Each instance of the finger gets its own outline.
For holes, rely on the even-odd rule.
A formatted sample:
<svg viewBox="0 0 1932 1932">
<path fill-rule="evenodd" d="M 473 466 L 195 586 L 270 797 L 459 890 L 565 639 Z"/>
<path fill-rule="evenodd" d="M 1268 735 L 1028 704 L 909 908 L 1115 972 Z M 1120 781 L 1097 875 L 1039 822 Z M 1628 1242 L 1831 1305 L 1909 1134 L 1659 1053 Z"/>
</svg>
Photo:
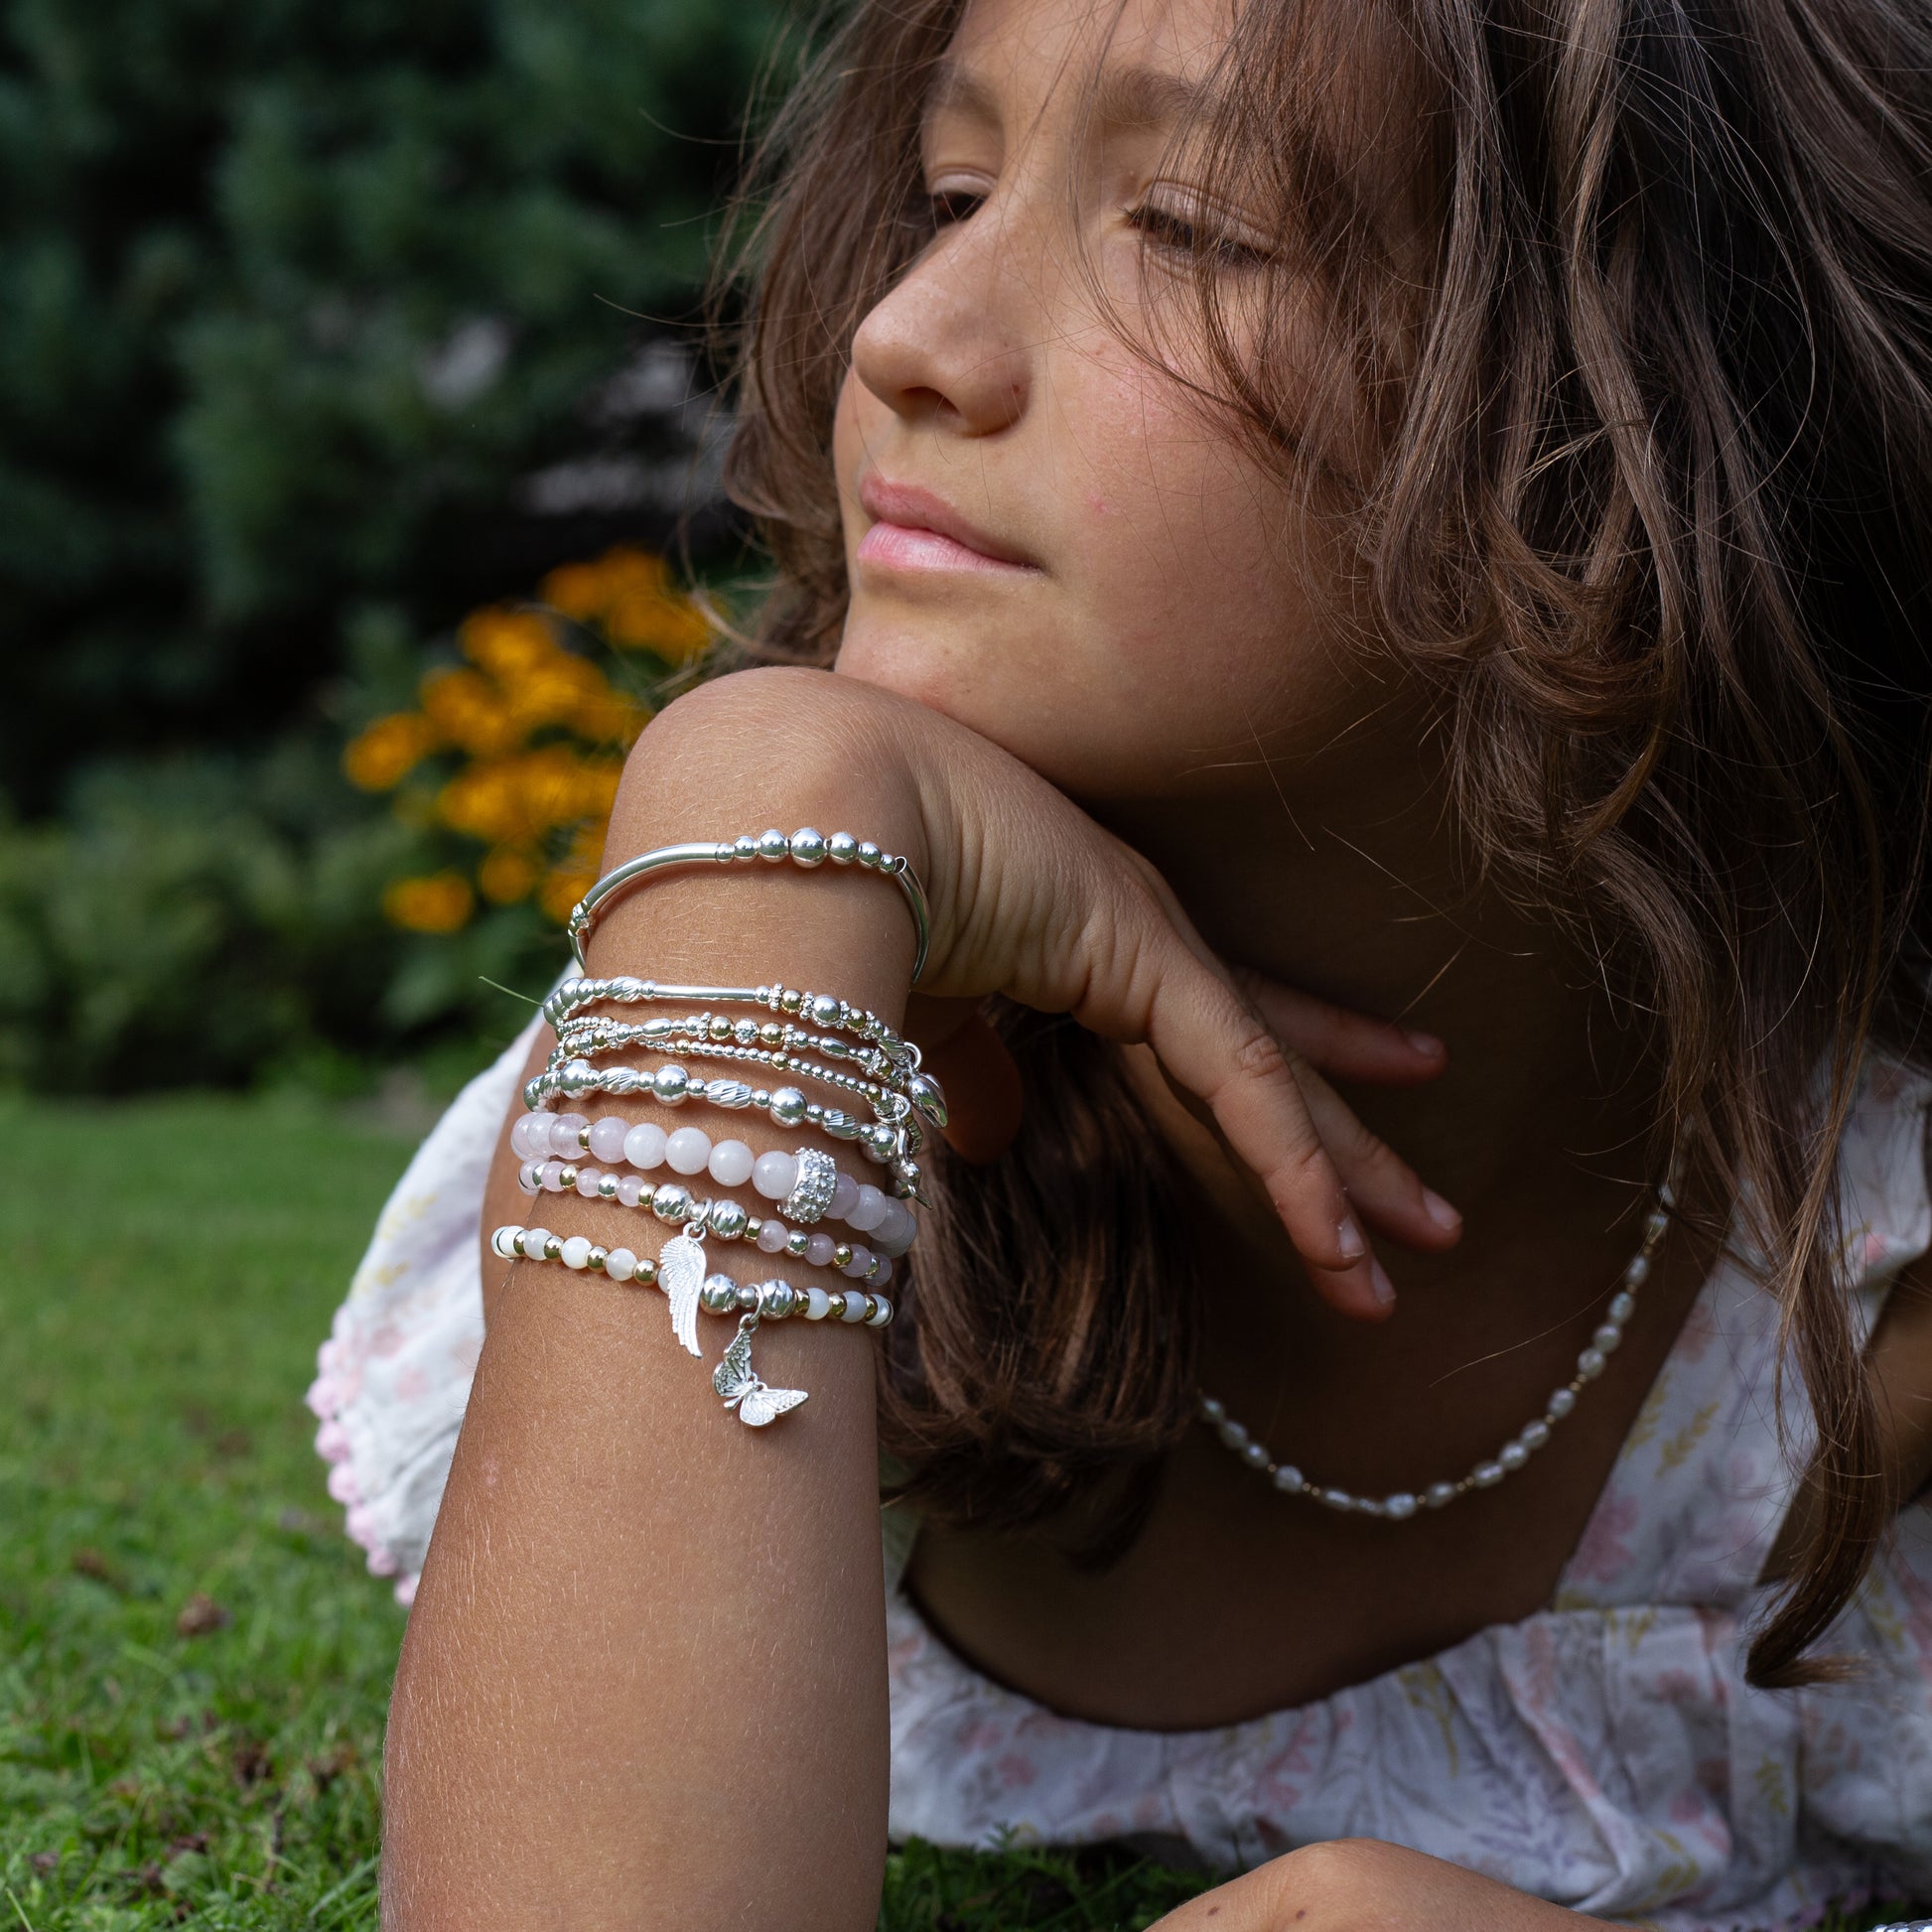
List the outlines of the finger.
<svg viewBox="0 0 1932 1932">
<path fill-rule="evenodd" d="M 1449 1065 L 1446 1043 L 1434 1035 L 1348 1009 L 1270 979 L 1250 969 L 1236 969 L 1236 981 L 1282 1041 L 1326 1076 L 1385 1085 L 1416 1085 L 1438 1077 Z"/>
<path fill-rule="evenodd" d="M 1449 1248 L 1460 1238 L 1463 1218 L 1449 1202 L 1424 1185 L 1418 1174 L 1386 1142 L 1369 1130 L 1317 1072 L 1304 1067 L 1298 1077 L 1315 1129 L 1333 1161 L 1345 1190 L 1366 1223 L 1414 1247 L 1434 1252 Z"/>
<path fill-rule="evenodd" d="M 1292 1054 L 1203 950 L 1177 910 L 1151 892 L 1121 894 L 1115 902 L 1112 932 L 1090 922 L 1082 934 L 1088 977 L 1071 1009 L 1078 1023 L 1111 1038 L 1144 1039 L 1175 1080 L 1205 1103 L 1231 1151 L 1256 1175 L 1322 1299 L 1341 1312 L 1367 1321 L 1385 1318 L 1395 1301 L 1392 1284 L 1374 1256 L 1310 1112 Z"/>
</svg>

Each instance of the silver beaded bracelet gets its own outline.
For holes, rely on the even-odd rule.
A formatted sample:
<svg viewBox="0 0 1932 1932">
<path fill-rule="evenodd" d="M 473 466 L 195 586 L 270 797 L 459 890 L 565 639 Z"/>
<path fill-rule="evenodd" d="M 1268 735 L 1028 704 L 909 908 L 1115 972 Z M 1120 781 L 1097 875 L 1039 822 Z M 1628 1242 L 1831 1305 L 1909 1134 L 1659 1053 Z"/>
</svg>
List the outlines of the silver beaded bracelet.
<svg viewBox="0 0 1932 1932">
<path fill-rule="evenodd" d="M 808 826 L 787 835 L 773 828 L 759 835 L 741 835 L 732 840 L 683 843 L 645 852 L 618 867 L 597 882 L 573 910 L 566 928 L 579 966 L 585 966 L 588 941 L 602 912 L 616 898 L 656 873 L 703 864 L 732 865 L 761 860 L 769 864 L 791 863 L 808 870 L 829 862 L 838 867 L 857 865 L 895 880 L 903 894 L 913 920 L 916 944 L 911 979 L 916 984 L 926 962 L 930 941 L 930 922 L 924 892 L 906 860 L 842 831 L 828 838 Z"/>
<path fill-rule="evenodd" d="M 814 1322 L 829 1319 L 881 1328 L 891 1323 L 895 1310 L 888 1297 L 855 1289 L 829 1292 L 813 1287 L 800 1289 L 781 1280 L 743 1284 L 724 1274 L 706 1274 L 703 1245 L 689 1234 L 676 1235 L 654 1262 L 625 1248 L 608 1249 L 581 1236 L 561 1237 L 545 1229 L 506 1224 L 493 1230 L 489 1246 L 498 1257 L 560 1264 L 570 1270 L 602 1273 L 612 1280 L 659 1287 L 669 1300 L 673 1332 L 689 1354 L 701 1356 L 696 1319 L 700 1308 L 716 1314 L 739 1313 L 739 1328 L 714 1374 L 712 1383 L 726 1407 L 750 1427 L 762 1427 L 806 1401 L 808 1390 L 770 1388 L 756 1374 L 751 1361 L 751 1340 L 761 1320 L 782 1320 L 797 1316 Z"/>
</svg>

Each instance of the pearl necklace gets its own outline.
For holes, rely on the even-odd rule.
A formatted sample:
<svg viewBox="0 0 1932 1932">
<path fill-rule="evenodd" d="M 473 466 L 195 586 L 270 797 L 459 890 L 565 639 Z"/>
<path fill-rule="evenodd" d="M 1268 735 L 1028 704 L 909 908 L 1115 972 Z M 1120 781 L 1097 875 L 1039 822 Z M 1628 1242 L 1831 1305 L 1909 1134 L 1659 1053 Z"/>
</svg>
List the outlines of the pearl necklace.
<svg viewBox="0 0 1932 1932">
<path fill-rule="evenodd" d="M 1583 1389 L 1602 1373 L 1636 1306 L 1636 1292 L 1648 1278 L 1654 1253 L 1668 1225 L 1674 1190 L 1668 1181 L 1647 1217 L 1642 1245 L 1623 1270 L 1619 1288 L 1587 1346 L 1578 1354 L 1574 1378 L 1553 1392 L 1542 1416 L 1526 1425 L 1489 1459 L 1479 1462 L 1458 1480 L 1434 1482 L 1419 1494 L 1402 1490 L 1377 1499 L 1311 1482 L 1296 1465 L 1277 1462 L 1243 1424 L 1229 1417 L 1223 1404 L 1202 1392 L 1198 1412 L 1202 1421 L 1214 1429 L 1225 1447 L 1249 1466 L 1267 1475 L 1280 1493 L 1303 1496 L 1332 1510 L 1397 1521 L 1408 1520 L 1422 1508 L 1439 1509 L 1475 1489 L 1493 1488 L 1504 1476 L 1525 1466 L 1531 1454 L 1549 1442 L 1553 1428 L 1571 1414 Z"/>
</svg>

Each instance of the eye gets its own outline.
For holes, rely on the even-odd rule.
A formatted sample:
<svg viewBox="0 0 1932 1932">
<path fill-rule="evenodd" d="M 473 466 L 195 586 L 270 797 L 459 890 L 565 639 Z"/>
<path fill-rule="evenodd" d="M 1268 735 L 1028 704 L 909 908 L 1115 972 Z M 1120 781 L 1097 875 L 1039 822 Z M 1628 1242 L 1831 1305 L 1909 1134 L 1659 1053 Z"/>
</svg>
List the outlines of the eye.
<svg viewBox="0 0 1932 1932">
<path fill-rule="evenodd" d="M 927 193 L 924 199 L 927 218 L 930 228 L 934 231 L 966 221 L 978 210 L 986 199 L 983 194 L 963 189 L 941 189 Z"/>
<path fill-rule="evenodd" d="M 1217 265 L 1232 269 L 1255 268 L 1272 260 L 1271 252 L 1230 232 L 1205 211 L 1186 211 L 1148 201 L 1126 211 L 1125 219 L 1150 245 L 1173 253 L 1212 259 Z"/>
</svg>

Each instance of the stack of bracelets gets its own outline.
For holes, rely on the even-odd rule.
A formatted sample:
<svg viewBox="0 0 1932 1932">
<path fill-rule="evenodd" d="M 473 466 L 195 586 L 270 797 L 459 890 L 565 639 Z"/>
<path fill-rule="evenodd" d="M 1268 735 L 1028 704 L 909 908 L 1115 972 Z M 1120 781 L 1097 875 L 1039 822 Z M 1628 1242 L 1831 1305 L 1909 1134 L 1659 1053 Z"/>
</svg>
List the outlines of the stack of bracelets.
<svg viewBox="0 0 1932 1932">
<path fill-rule="evenodd" d="M 719 1397 L 747 1424 L 759 1428 L 806 1400 L 806 1390 L 768 1388 L 751 1367 L 751 1339 L 761 1321 L 799 1317 L 885 1327 L 895 1311 L 882 1291 L 915 1236 L 924 1128 L 947 1124 L 942 1090 L 920 1067 L 919 1049 L 867 1011 L 834 996 L 773 985 L 735 988 L 582 976 L 563 981 L 542 1009 L 558 1037 L 545 1070 L 524 1085 L 526 1113 L 510 1134 L 525 1193 L 570 1191 L 647 1213 L 675 1232 L 655 1258 L 531 1226 L 497 1227 L 490 1246 L 500 1258 L 545 1261 L 665 1292 L 677 1340 L 698 1356 L 698 1311 L 738 1317 L 738 1327 L 712 1380 Z M 568 928 L 579 966 L 599 914 L 618 895 L 660 871 L 702 864 L 859 865 L 897 882 L 913 916 L 917 942 L 913 979 L 924 965 L 929 927 L 923 892 L 905 860 L 840 832 L 829 839 L 807 828 L 663 848 L 640 856 L 601 879 L 574 910 Z M 810 1127 L 855 1146 L 888 1177 L 891 1189 L 859 1180 L 819 1148 L 756 1155 L 745 1142 L 683 1128 L 547 1111 L 550 1102 L 599 1094 L 647 1096 L 670 1108 L 695 1103 L 729 1112 L 755 1108 L 782 1128 Z M 709 1272 L 705 1236 L 836 1270 L 856 1285 L 839 1292 Z M 808 1098 L 800 1086 L 693 1073 L 680 1060 L 729 1062 L 830 1089 L 871 1116 Z M 661 1003 L 698 1009 L 621 1021 L 591 1010 Z M 769 1212 L 684 1184 L 704 1180 L 721 1189 L 750 1185 Z M 676 1056 L 649 1067 L 601 1061 L 637 1046 Z M 763 1021 L 715 1009 L 762 1007 Z M 849 1239 L 819 1229 L 826 1218 L 852 1231 Z"/>
</svg>

